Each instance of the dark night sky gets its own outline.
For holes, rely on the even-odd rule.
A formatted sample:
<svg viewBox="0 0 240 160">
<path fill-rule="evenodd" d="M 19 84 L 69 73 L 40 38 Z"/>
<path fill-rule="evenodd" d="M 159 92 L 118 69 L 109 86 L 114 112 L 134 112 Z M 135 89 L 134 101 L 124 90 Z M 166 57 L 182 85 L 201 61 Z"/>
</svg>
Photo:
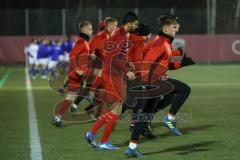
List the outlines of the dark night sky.
<svg viewBox="0 0 240 160">
<path fill-rule="evenodd" d="M 150 4 L 148 0 L 96 0 L 1 0 L 0 3 L 0 8 L 3 9 L 13 9 L 34 8 L 69 8 L 90 7 L 98 7 L 105 8 L 112 7 L 110 8 L 127 7 L 140 7 L 138 8 L 145 7 L 161 7 L 165 6 L 167 7 L 171 6 L 184 7 L 196 7 L 205 6 L 206 2 L 206 0 L 157 0 L 150 0 Z"/>
</svg>

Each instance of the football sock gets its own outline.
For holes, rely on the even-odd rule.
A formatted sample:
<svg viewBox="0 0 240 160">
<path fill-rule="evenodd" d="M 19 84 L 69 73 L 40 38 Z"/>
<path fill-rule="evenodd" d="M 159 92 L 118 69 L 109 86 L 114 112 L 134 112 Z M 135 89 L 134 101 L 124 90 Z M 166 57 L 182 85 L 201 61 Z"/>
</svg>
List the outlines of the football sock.
<svg viewBox="0 0 240 160">
<path fill-rule="evenodd" d="M 70 107 L 71 103 L 71 102 L 67 100 L 63 100 L 60 105 L 59 109 L 58 110 L 58 115 L 64 116 L 63 115 L 68 108 Z"/>
<path fill-rule="evenodd" d="M 33 76 L 37 76 L 38 72 L 38 69 L 35 67 L 34 66 L 33 72 Z"/>
<path fill-rule="evenodd" d="M 74 103 L 74 104 L 79 105 L 79 104 L 83 99 L 85 97 L 78 96 Z"/>
<path fill-rule="evenodd" d="M 174 114 L 170 113 L 167 114 L 169 115 L 167 115 L 169 120 L 174 121 L 175 119 L 175 118 Z"/>
<path fill-rule="evenodd" d="M 61 117 L 59 116 L 55 116 L 55 120 L 59 122 L 60 120 L 61 122 Z"/>
<path fill-rule="evenodd" d="M 129 148 L 132 149 L 138 148 L 137 147 L 137 143 L 138 142 L 131 140 L 129 144 Z"/>
<path fill-rule="evenodd" d="M 93 134 L 96 134 L 97 132 L 101 127 L 102 126 L 104 125 L 106 121 L 107 113 L 103 113 L 105 114 L 101 114 L 96 121 L 93 126 L 91 131 L 92 131 Z"/>
<path fill-rule="evenodd" d="M 137 141 L 139 138 L 144 129 L 145 127 L 146 129 L 147 122 L 139 122 L 137 121 L 134 126 L 132 132 L 131 137 L 131 141 Z"/>
<path fill-rule="evenodd" d="M 47 73 L 46 69 L 47 68 L 42 68 L 42 76 L 46 76 L 46 71 Z"/>
<path fill-rule="evenodd" d="M 114 129 L 119 116 L 111 112 L 110 112 L 107 114 L 105 126 L 102 136 L 102 138 L 100 140 L 101 143 L 104 143 L 108 141 L 112 132 L 113 128 Z"/>
<path fill-rule="evenodd" d="M 71 106 L 76 109 L 78 108 L 78 105 L 74 103 L 72 103 Z"/>
</svg>

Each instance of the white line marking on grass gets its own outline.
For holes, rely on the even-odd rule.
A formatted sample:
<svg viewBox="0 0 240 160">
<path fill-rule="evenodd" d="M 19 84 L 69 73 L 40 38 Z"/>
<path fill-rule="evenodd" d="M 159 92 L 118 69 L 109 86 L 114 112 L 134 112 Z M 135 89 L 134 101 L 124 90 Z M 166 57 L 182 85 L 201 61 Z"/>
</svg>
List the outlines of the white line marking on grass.
<svg viewBox="0 0 240 160">
<path fill-rule="evenodd" d="M 30 156 L 31 160 L 42 160 L 42 154 L 40 140 L 39 134 L 37 121 L 36 117 L 36 113 L 35 108 L 33 95 L 32 91 L 32 87 L 27 67 L 26 67 L 25 71 L 26 87 L 27 92 L 28 106 L 29 118 L 29 122 L 30 140 Z"/>
</svg>

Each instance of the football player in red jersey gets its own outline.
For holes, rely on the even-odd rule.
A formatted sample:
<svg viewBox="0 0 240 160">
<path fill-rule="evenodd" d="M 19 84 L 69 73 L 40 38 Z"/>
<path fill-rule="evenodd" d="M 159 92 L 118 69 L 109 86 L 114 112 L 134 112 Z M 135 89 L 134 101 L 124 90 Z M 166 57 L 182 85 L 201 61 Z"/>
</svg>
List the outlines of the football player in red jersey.
<svg viewBox="0 0 240 160">
<path fill-rule="evenodd" d="M 89 43 L 91 56 L 92 58 L 91 60 L 88 68 L 86 77 L 88 82 L 92 84 L 91 86 L 94 90 L 97 89 L 100 84 L 101 80 L 102 66 L 103 65 L 106 52 L 104 46 L 107 40 L 108 40 L 112 33 L 117 27 L 118 21 L 114 18 L 110 17 L 106 17 L 104 21 L 105 27 L 105 29 L 98 33 L 91 39 Z M 71 106 L 70 110 L 72 113 L 76 113 L 77 111 L 78 104 L 81 102 L 84 97 L 83 96 L 79 96 L 76 100 Z M 92 114 L 94 105 L 92 104 L 85 109 L 85 111 L 86 111 L 90 114 Z M 98 98 L 97 103 L 100 109 L 101 98 Z"/>
<path fill-rule="evenodd" d="M 112 131 L 115 126 L 120 114 L 122 110 L 122 104 L 125 100 L 125 78 L 134 79 L 135 77 L 134 73 L 129 69 L 132 68 L 132 64 L 129 63 L 127 55 L 129 48 L 131 48 L 131 44 L 129 41 L 129 32 L 134 32 L 138 25 L 138 16 L 132 12 L 128 12 L 123 19 L 123 25 L 116 29 L 106 43 L 105 47 L 106 51 L 106 54 L 103 66 L 101 78 L 103 82 L 103 87 L 108 94 L 105 96 L 105 100 L 109 105 L 112 109 L 110 112 L 104 113 L 100 115 L 90 131 L 86 134 L 85 138 L 88 143 L 96 147 L 96 135 L 98 130 L 104 125 L 104 130 L 101 138 L 99 144 L 99 148 L 102 149 L 115 150 L 119 148 L 114 146 L 109 142 L 109 139 Z"/>
<path fill-rule="evenodd" d="M 90 57 L 89 46 L 88 42 L 91 36 L 93 31 L 91 22 L 88 21 L 84 21 L 79 23 L 79 28 L 80 34 L 79 32 L 79 37 L 74 47 L 71 51 L 69 55 L 70 63 L 70 69 L 68 73 L 67 90 L 67 94 L 65 98 L 65 99 L 58 103 L 56 108 L 55 114 L 56 114 L 52 122 L 52 124 L 58 127 L 62 126 L 61 116 L 62 117 L 64 113 L 76 99 L 78 95 L 78 92 L 82 83 L 83 76 L 86 71 L 86 66 L 88 62 L 88 57 Z"/>
<path fill-rule="evenodd" d="M 151 79 L 151 77 L 147 77 L 152 81 L 157 81 L 158 79 L 167 81 L 171 83 L 174 87 L 173 91 L 166 95 L 164 97 L 160 106 L 167 105 L 171 104 L 171 108 L 168 115 L 163 120 L 164 125 L 168 128 L 174 133 L 178 135 L 182 135 L 175 126 L 175 115 L 179 109 L 187 99 L 190 93 L 191 89 L 188 85 L 180 81 L 173 79 L 168 78 L 167 74 L 167 70 L 172 69 L 177 69 L 181 67 L 194 64 L 190 57 L 185 56 L 179 61 L 172 61 L 172 59 L 175 55 L 179 56 L 181 54 L 180 50 L 174 51 L 172 50 L 172 46 L 171 44 L 175 36 L 179 29 L 179 24 L 176 17 L 172 15 L 164 15 L 158 18 L 158 28 L 159 32 L 157 36 L 145 47 L 146 51 L 144 59 L 145 62 L 152 63 L 152 66 L 158 66 L 154 67 L 152 71 L 148 71 L 154 73 L 159 76 L 153 78 L 155 79 Z M 129 157 L 139 157 L 143 155 L 137 150 L 137 142 L 142 131 L 145 127 L 148 121 L 142 120 L 139 118 L 140 120 L 136 122 L 131 136 L 131 140 L 129 146 L 125 152 L 125 155 Z M 152 106 L 148 106 L 143 108 L 141 115 L 149 114 L 153 111 L 148 108 Z"/>
</svg>

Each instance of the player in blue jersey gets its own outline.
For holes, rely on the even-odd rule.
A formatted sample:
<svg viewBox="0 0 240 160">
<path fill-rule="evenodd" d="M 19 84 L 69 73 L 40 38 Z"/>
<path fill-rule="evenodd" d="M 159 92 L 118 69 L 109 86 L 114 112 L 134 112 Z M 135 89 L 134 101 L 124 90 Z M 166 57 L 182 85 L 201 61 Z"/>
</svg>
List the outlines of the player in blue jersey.
<svg viewBox="0 0 240 160">
<path fill-rule="evenodd" d="M 51 54 L 49 58 L 48 71 L 49 69 L 50 73 L 53 73 L 56 69 L 57 65 L 59 61 L 59 56 L 63 54 L 63 51 L 61 49 L 61 42 L 59 41 L 55 41 L 55 45 L 54 43 L 52 46 Z"/>
<path fill-rule="evenodd" d="M 65 42 L 65 50 L 64 48 L 65 54 L 65 61 L 68 62 L 69 62 L 69 54 L 71 51 L 74 45 L 73 41 L 72 40 L 70 35 L 67 35 L 67 38 Z"/>
<path fill-rule="evenodd" d="M 37 65 L 40 70 L 41 67 L 42 71 L 42 75 L 41 77 L 42 79 L 46 79 L 47 77 L 47 68 L 49 55 L 51 54 L 51 50 L 50 41 L 48 39 L 44 39 L 42 43 L 42 44 L 39 45 L 39 47 L 37 55 Z"/>
<path fill-rule="evenodd" d="M 64 63 L 65 61 L 65 49 L 66 51 L 65 47 L 66 49 L 65 45 L 65 41 L 61 40 L 60 42 L 59 40 L 60 46 L 61 51 L 59 55 L 58 61 L 60 65 Z"/>
</svg>

